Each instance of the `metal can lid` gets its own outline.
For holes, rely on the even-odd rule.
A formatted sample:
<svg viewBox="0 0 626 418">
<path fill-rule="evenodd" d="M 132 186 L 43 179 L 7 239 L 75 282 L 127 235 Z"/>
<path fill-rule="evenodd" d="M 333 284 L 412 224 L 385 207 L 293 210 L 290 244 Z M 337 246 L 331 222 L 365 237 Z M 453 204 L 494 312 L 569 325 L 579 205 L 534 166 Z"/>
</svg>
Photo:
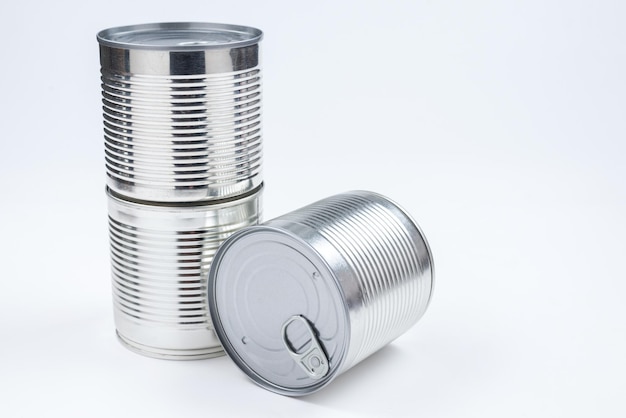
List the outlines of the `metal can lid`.
<svg viewBox="0 0 626 418">
<path fill-rule="evenodd" d="M 241 47 L 258 43 L 262 38 L 262 31 L 251 27 L 227 24 L 192 22 L 171 22 L 167 23 L 154 23 L 116 27 L 103 30 L 97 34 L 98 42 L 102 45 L 116 48 L 179 51 L 203 50 L 207 49 Z"/>
<path fill-rule="evenodd" d="M 208 290 L 209 306 L 215 330 L 227 353 L 245 373 L 261 386 L 278 393 L 289 395 L 303 395 L 316 391 L 330 382 L 340 370 L 348 352 L 350 329 L 349 314 L 337 278 L 323 257 L 304 240 L 285 230 L 261 225 L 247 228 L 235 234 L 221 246 L 212 263 Z"/>
</svg>

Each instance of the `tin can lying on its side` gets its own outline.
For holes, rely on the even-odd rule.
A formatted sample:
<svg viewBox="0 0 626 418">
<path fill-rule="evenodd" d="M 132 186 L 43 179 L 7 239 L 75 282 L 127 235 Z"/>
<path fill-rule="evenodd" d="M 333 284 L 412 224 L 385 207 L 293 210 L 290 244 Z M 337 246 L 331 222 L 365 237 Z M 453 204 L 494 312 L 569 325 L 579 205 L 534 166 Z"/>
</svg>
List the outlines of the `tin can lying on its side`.
<svg viewBox="0 0 626 418">
<path fill-rule="evenodd" d="M 181 206 L 148 204 L 124 200 L 108 189 L 108 206 L 115 324 L 119 338 L 130 349 L 148 356 L 170 359 L 199 359 L 223 354 L 222 347 L 212 330 L 206 300 L 207 274 L 214 254 L 221 243 L 233 233 L 243 227 L 257 224 L 260 218 L 262 189 L 258 188 L 251 193 L 238 198 L 202 206 L 198 205 Z"/>
<path fill-rule="evenodd" d="M 431 253 L 425 238 L 413 220 L 393 202 L 382 196 L 371 192 L 355 191 L 330 197 L 260 225 L 239 231 L 226 241 L 216 254 L 209 274 L 208 303 L 215 330 L 227 353 L 246 374 L 262 387 L 281 394 L 295 396 L 309 394 L 322 388 L 336 377 L 408 330 L 424 313 L 431 298 L 434 277 Z"/>
</svg>

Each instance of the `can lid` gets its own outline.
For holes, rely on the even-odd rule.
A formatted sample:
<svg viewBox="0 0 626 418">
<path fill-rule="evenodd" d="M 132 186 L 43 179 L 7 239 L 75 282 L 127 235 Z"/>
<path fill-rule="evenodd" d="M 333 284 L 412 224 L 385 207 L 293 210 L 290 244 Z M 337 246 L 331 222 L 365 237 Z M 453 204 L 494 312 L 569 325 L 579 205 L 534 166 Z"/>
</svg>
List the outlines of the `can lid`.
<svg viewBox="0 0 626 418">
<path fill-rule="evenodd" d="M 229 47 L 241 47 L 258 43 L 262 38 L 262 31 L 251 27 L 225 24 L 192 22 L 171 22 L 169 23 L 157 23 L 123 26 L 106 29 L 98 33 L 97 38 L 100 44 L 111 47 L 133 49 L 168 50 L 172 51 L 181 50 L 200 50 Z"/>
<path fill-rule="evenodd" d="M 208 290 L 209 306 L 215 330 L 229 356 L 258 384 L 272 391 L 288 395 L 303 395 L 317 390 L 329 383 L 337 374 L 345 359 L 349 344 L 350 326 L 347 307 L 337 278 L 321 256 L 305 241 L 287 231 L 267 226 L 252 226 L 236 233 L 221 246 L 212 263 Z"/>
</svg>

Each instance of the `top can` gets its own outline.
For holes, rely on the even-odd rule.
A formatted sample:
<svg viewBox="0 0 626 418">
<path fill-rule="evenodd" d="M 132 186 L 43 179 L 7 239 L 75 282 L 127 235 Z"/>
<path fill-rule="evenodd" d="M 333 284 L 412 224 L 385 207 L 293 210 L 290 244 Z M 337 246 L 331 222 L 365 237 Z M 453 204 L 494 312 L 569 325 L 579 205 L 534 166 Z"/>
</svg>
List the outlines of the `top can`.
<svg viewBox="0 0 626 418">
<path fill-rule="evenodd" d="M 263 34 L 261 30 L 251 27 L 227 24 L 195 22 L 169 22 L 167 23 L 155 23 L 123 26 L 106 29 L 98 33 L 97 38 L 101 45 L 115 48 L 178 51 L 186 51 L 226 48 L 237 48 L 255 44 L 261 41 Z"/>
<path fill-rule="evenodd" d="M 237 25 L 189 22 L 143 24 L 106 29 L 98 33 L 101 69 L 103 114 L 107 184 L 115 192 L 127 198 L 153 202 L 204 202 L 236 197 L 253 191 L 262 184 L 262 77 L 260 43 L 263 33 L 258 29 Z"/>
</svg>

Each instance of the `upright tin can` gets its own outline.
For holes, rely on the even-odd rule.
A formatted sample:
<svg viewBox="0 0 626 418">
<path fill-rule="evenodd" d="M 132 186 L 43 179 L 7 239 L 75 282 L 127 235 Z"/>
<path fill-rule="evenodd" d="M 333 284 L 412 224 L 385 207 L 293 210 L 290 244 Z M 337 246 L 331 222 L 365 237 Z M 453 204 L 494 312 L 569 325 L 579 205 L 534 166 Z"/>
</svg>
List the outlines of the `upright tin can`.
<svg viewBox="0 0 626 418">
<path fill-rule="evenodd" d="M 336 377 L 408 330 L 424 313 L 431 299 L 434 277 L 431 253 L 424 235 L 408 214 L 390 200 L 378 194 L 362 191 L 354 191 L 330 197 L 260 225 L 247 228 L 233 235 L 218 250 L 209 274 L 208 303 L 215 330 L 227 353 L 246 374 L 262 387 L 281 394 L 295 396 L 308 394 L 323 388 Z"/>
<path fill-rule="evenodd" d="M 124 199 L 108 189 L 108 203 L 114 312 L 115 323 L 119 339 L 131 350 L 153 357 L 178 360 L 207 358 L 223 354 L 223 349 L 213 331 L 206 302 L 207 276 L 212 258 L 220 244 L 234 232 L 244 227 L 257 224 L 261 215 L 261 187 L 239 198 L 206 205 L 149 205 Z"/>
<path fill-rule="evenodd" d="M 223 199 L 247 193 L 260 186 L 262 182 L 261 162 L 262 156 L 260 43 L 263 33 L 255 28 L 224 24 L 180 22 L 136 25 L 106 29 L 98 34 L 101 68 L 107 185 L 114 192 L 133 199 L 157 202 L 197 202 Z"/>
</svg>

